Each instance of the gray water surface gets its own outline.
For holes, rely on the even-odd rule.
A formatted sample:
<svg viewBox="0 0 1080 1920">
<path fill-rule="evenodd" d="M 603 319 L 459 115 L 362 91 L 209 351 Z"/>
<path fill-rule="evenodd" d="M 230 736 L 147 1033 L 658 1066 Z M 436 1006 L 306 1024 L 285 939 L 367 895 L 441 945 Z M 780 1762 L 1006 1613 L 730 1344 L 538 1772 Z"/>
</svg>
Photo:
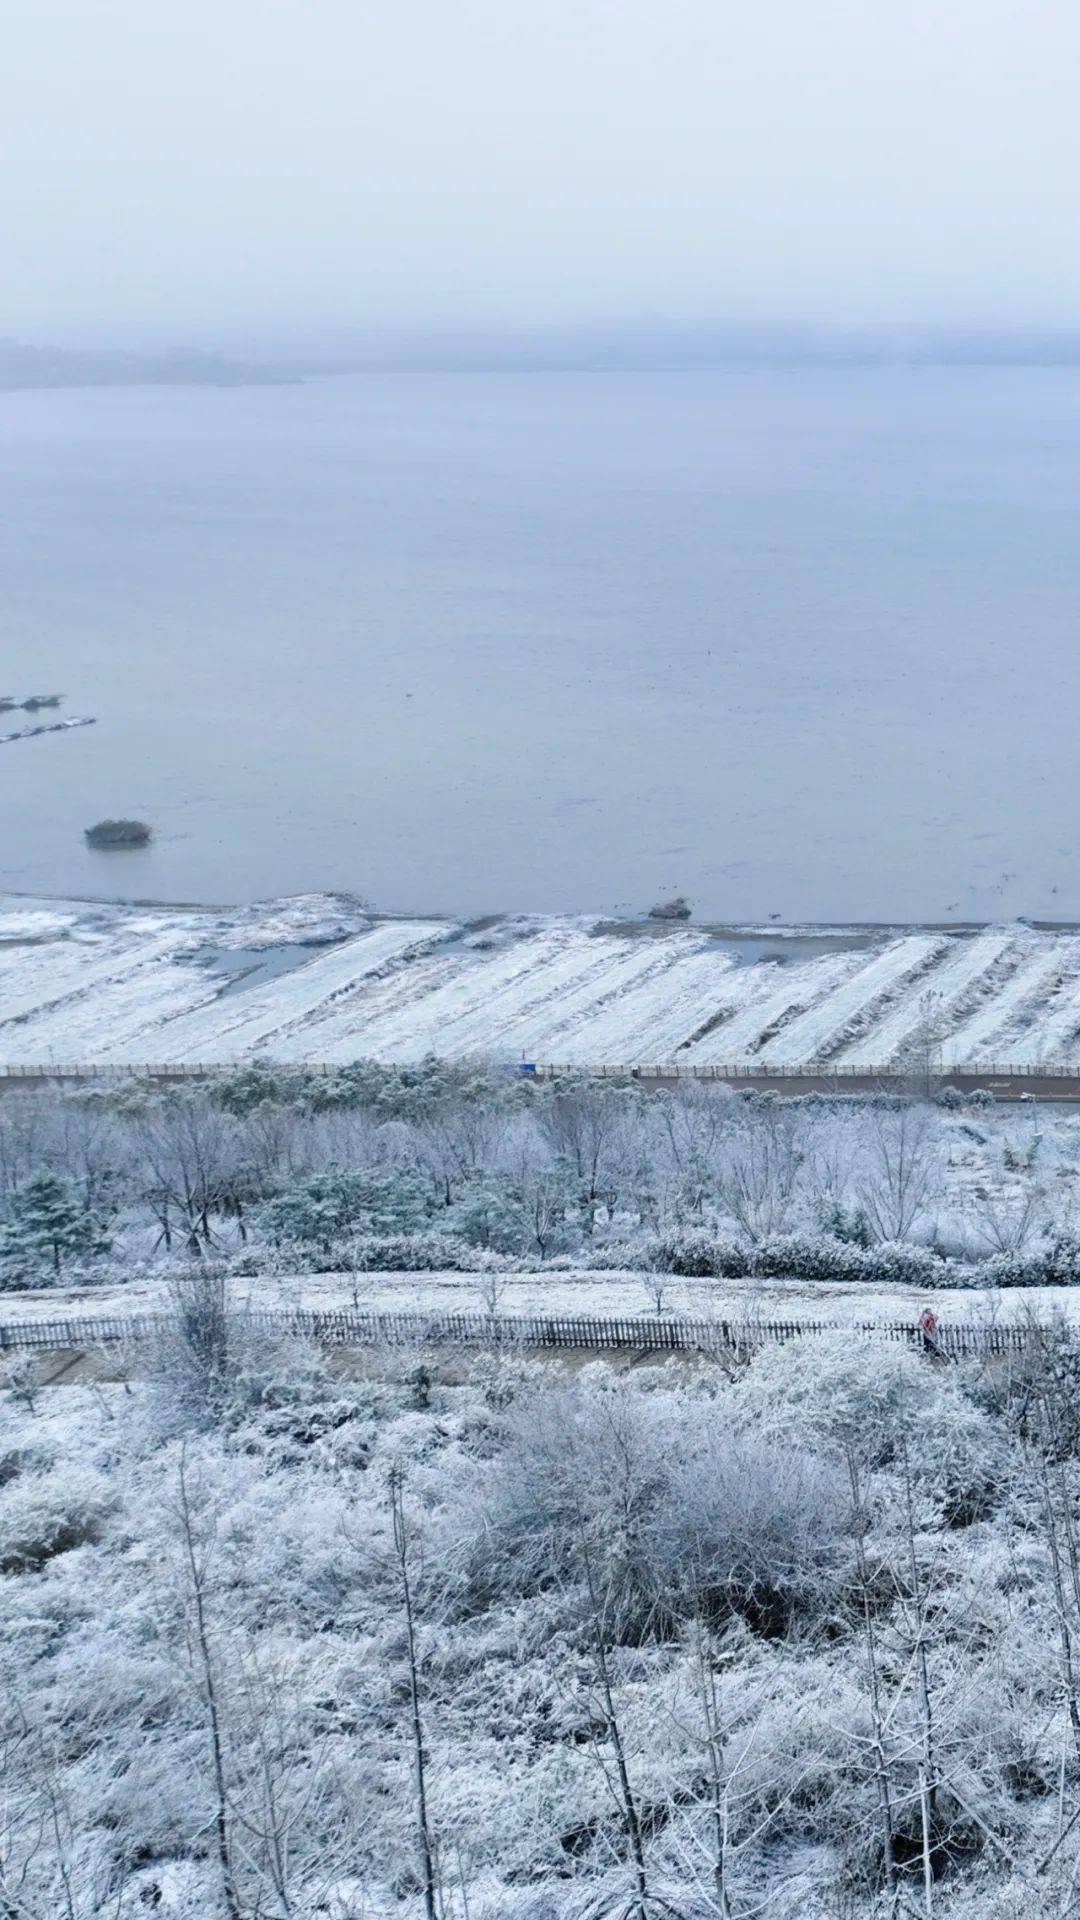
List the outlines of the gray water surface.
<svg viewBox="0 0 1080 1920">
<path fill-rule="evenodd" d="M 0 883 L 20 890 L 224 902 L 322 888 L 354 888 L 386 910 L 638 911 L 677 889 L 709 920 L 1080 918 L 1074 760 L 1080 708 L 1080 373 L 1066 369 L 876 369 L 694 373 L 376 374 L 271 388 L 51 391 L 0 394 L 0 693 L 64 692 L 63 715 L 96 714 L 97 726 L 0 746 Z M 91 854 L 81 829 L 115 812 L 151 820 L 157 837 L 145 852 Z"/>
</svg>

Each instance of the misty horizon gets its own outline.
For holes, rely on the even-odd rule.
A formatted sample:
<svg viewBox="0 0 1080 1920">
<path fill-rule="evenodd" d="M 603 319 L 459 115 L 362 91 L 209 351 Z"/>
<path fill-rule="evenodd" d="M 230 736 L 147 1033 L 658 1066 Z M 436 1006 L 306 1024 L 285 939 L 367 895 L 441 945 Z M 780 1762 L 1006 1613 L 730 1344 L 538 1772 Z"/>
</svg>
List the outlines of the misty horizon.
<svg viewBox="0 0 1080 1920">
<path fill-rule="evenodd" d="M 761 325 L 724 321 L 696 323 L 629 318 L 619 322 L 544 327 L 354 330 L 285 333 L 196 329 L 184 340 L 116 329 L 85 337 L 0 337 L 0 385 L 126 384 L 147 382 L 244 384 L 256 380 L 363 371 L 565 371 L 702 370 L 729 365 L 861 367 L 1066 366 L 1080 363 L 1080 328 L 1055 330 L 951 325 L 818 326 L 796 322 Z"/>
<path fill-rule="evenodd" d="M 91 11 L 74 0 L 42 0 L 14 21 L 0 91 L 6 133 L 0 223 L 6 268 L 0 335 L 69 345 L 270 342 L 622 326 L 710 326 L 911 327 L 1052 333 L 1080 328 L 1080 265 L 1073 247 L 1080 139 L 1074 108 L 1080 16 L 1057 0 L 1041 11 L 1037 28 L 1002 4 L 889 0 L 871 12 L 830 0 L 810 10 L 789 0 L 766 0 L 751 16 L 694 0 L 661 11 L 644 0 L 554 0 L 521 10 L 473 0 L 453 10 L 409 0 L 390 11 L 235 0 L 150 13 L 128 0 Z"/>
</svg>

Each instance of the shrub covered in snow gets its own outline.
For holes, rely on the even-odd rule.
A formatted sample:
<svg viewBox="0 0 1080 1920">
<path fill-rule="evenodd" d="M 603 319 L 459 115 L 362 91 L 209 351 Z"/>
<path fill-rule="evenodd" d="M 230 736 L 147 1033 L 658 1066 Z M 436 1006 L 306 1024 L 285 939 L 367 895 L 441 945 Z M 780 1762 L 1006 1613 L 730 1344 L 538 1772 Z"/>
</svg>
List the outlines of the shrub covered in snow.
<svg viewBox="0 0 1080 1920">
<path fill-rule="evenodd" d="M 346 1269 L 359 1272 L 414 1272 L 437 1271 L 473 1273 L 482 1268 L 511 1271 L 517 1263 L 491 1250 L 479 1253 L 468 1241 L 446 1234 L 429 1233 L 421 1235 L 403 1235 L 380 1238 L 363 1238 L 349 1243 L 346 1249 Z"/>
<path fill-rule="evenodd" d="M 1080 1283 L 1080 1239 L 1071 1232 L 1056 1233 L 1043 1247 L 1028 1252 L 1002 1253 L 991 1256 L 979 1270 L 983 1284 L 1000 1287 L 1020 1287 L 1050 1285 L 1072 1286 Z"/>
<path fill-rule="evenodd" d="M 673 1912 L 692 1920 L 747 1913 L 866 1920 L 932 1903 L 944 1920 L 1068 1908 L 1079 1862 L 1080 1769 L 1070 1731 L 1077 1690 L 1060 1648 L 1080 1630 L 1068 1543 L 1078 1491 L 1076 1433 L 1046 1453 L 1021 1412 L 1052 1387 L 1042 1367 L 981 1382 L 978 1404 L 956 1370 L 940 1370 L 900 1345 L 817 1339 L 762 1353 L 730 1379 L 715 1367 L 566 1371 L 493 1354 L 469 1371 L 431 1355 L 389 1354 L 351 1381 L 306 1349 L 249 1350 L 205 1423 L 177 1426 L 160 1382 L 46 1389 L 36 1408 L 9 1407 L 13 1465 L 0 1492 L 5 1633 L 0 1638 L 0 1732 L 5 1768 L 0 1874 L 13 1915 L 204 1920 L 435 1912 L 453 1920 L 570 1920 L 607 1912 Z"/>
<path fill-rule="evenodd" d="M 824 1236 L 781 1235 L 750 1243 L 720 1239 L 700 1230 L 672 1236 L 656 1236 L 637 1243 L 635 1265 L 689 1277 L 738 1277 L 789 1278 L 815 1281 L 888 1282 L 919 1286 L 949 1285 L 947 1264 L 928 1249 L 908 1243 L 881 1243 L 868 1247 Z"/>
<path fill-rule="evenodd" d="M 0 1573 L 12 1574 L 41 1567 L 48 1559 L 96 1539 L 104 1520 L 115 1503 L 115 1495 L 100 1476 L 77 1464 L 56 1465 L 44 1472 L 18 1473 L 0 1491 Z"/>
<path fill-rule="evenodd" d="M 954 1373 L 930 1367 L 914 1348 L 898 1342 L 855 1339 L 843 1334 L 809 1336 L 759 1351 L 740 1386 L 741 1404 L 779 1438 L 794 1425 L 808 1427 L 844 1455 L 851 1452 L 871 1470 L 905 1462 L 921 1497 L 929 1491 L 955 1524 L 964 1524 L 990 1511 L 1007 1478 L 1008 1450 L 1005 1438 Z"/>
</svg>

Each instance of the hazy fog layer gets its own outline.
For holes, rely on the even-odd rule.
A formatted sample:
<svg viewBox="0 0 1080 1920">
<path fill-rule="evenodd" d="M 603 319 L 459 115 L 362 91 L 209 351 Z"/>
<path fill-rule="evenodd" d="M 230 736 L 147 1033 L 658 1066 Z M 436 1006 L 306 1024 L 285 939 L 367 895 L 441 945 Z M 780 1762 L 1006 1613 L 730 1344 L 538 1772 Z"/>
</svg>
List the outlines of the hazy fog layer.
<svg viewBox="0 0 1080 1920">
<path fill-rule="evenodd" d="M 49 338 L 347 340 L 368 329 L 660 316 L 1063 324 L 1080 321 L 1080 255 L 1072 243 L 1080 199 L 1080 12 L 1065 0 L 1025 9 L 1013 0 L 762 0 L 751 8 L 721 0 L 457 0 L 360 0 L 188 0 L 184 6 L 147 6 L 144 0 L 35 0 L 10 21 L 0 86 L 4 149 L 0 219 L 6 285 L 0 331 Z"/>
<path fill-rule="evenodd" d="M 25 393 L 0 396 L 0 565 L 6 585 L 3 693 L 64 692 L 66 714 L 97 714 L 97 726 L 0 747 L 1 884 L 36 890 L 222 900 L 324 887 L 354 887 L 389 909 L 639 909 L 678 887 L 712 918 L 1080 917 L 1080 858 L 1074 830 L 1080 576 L 1080 374 L 1067 370 L 816 370 L 787 373 L 388 375 L 269 388 Z M 159 837 L 145 854 L 91 855 L 82 827 L 115 812 L 151 820 Z"/>
</svg>

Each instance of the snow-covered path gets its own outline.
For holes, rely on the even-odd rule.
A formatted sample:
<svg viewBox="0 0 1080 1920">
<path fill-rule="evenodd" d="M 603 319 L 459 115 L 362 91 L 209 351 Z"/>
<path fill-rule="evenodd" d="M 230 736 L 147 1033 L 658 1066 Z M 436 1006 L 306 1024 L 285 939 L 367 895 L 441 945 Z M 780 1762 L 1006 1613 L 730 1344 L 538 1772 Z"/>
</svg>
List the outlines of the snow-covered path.
<svg viewBox="0 0 1080 1920">
<path fill-rule="evenodd" d="M 915 1321 L 929 1303 L 944 1324 L 971 1326 L 1024 1320 L 1034 1313 L 1040 1320 L 1080 1321 L 1080 1288 L 968 1289 L 932 1293 L 907 1286 L 772 1280 L 664 1279 L 662 1312 L 704 1319 L 801 1319 L 846 1323 Z M 229 1283 L 233 1308 L 347 1307 L 384 1312 L 477 1312 L 490 1310 L 491 1275 L 454 1273 L 404 1274 L 398 1272 L 238 1279 Z M 501 1315 L 656 1315 L 655 1276 L 632 1272 L 580 1271 L 498 1276 L 497 1311 Z M 127 1284 L 6 1294 L 0 1302 L 0 1323 L 132 1315 L 169 1310 L 169 1295 L 164 1283 L 141 1281 Z"/>
</svg>

